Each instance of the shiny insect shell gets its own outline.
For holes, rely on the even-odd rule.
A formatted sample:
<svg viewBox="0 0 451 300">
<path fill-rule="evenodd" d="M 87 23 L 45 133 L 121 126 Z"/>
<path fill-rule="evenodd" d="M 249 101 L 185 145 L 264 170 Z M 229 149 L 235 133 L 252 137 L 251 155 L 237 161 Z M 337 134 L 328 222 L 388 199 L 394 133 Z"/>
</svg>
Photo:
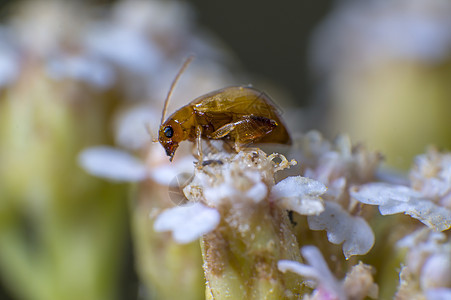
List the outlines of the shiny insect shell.
<svg viewBox="0 0 451 300">
<path fill-rule="evenodd" d="M 290 144 L 291 140 L 286 128 L 282 122 L 276 108 L 268 96 L 262 92 L 248 86 L 234 86 L 215 91 L 197 98 L 187 105 L 179 109 L 161 124 L 159 132 L 159 141 L 164 148 L 171 161 L 180 142 L 187 140 L 200 143 L 200 139 L 226 140 L 231 142 L 236 150 L 245 145 L 253 143 L 273 143 Z"/>
</svg>

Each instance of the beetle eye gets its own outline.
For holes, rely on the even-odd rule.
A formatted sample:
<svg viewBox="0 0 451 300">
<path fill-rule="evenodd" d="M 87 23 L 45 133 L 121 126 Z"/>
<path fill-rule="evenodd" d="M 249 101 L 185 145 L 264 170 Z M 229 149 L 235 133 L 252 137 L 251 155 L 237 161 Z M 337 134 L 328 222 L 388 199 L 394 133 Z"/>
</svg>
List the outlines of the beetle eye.
<svg viewBox="0 0 451 300">
<path fill-rule="evenodd" d="M 165 126 L 164 133 L 167 138 L 171 138 L 172 137 L 174 132 L 173 131 L 172 127 L 171 126 L 167 126 L 166 128 Z"/>
</svg>

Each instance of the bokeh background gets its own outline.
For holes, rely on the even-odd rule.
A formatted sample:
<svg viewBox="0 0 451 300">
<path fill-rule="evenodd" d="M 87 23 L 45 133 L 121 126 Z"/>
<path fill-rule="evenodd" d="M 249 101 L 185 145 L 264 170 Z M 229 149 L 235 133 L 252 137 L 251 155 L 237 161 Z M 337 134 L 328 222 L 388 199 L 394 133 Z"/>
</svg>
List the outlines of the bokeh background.
<svg viewBox="0 0 451 300">
<path fill-rule="evenodd" d="M 149 166 L 161 164 L 162 159 L 152 156 L 151 136 L 155 134 L 164 97 L 177 70 L 189 54 L 196 54 L 196 59 L 182 77 L 174 95 L 171 111 L 208 91 L 235 84 L 250 84 L 272 95 L 294 137 L 309 129 L 319 129 L 330 139 L 341 133 L 349 133 L 354 142 L 361 142 L 386 156 L 386 167 L 401 173 L 410 166 L 415 155 L 423 152 L 429 144 L 445 149 L 451 148 L 451 4 L 445 0 L 430 1 L 412 0 L 386 1 L 206 1 L 202 0 L 180 1 L 43 1 L 0 1 L 0 280 L 0 299 L 164 299 L 165 292 L 156 279 L 171 280 L 171 272 L 181 272 L 177 267 L 163 271 L 159 259 L 150 259 L 158 250 L 157 243 L 146 220 L 155 202 L 158 184 L 115 183 L 88 175 L 77 162 L 79 152 L 94 145 L 109 145 L 123 149 L 148 162 Z M 191 282 L 183 284 L 191 285 L 201 277 L 200 264 Z M 188 248 L 185 253 L 195 252 L 197 248 Z M 174 279 L 174 287 L 182 283 Z"/>
</svg>

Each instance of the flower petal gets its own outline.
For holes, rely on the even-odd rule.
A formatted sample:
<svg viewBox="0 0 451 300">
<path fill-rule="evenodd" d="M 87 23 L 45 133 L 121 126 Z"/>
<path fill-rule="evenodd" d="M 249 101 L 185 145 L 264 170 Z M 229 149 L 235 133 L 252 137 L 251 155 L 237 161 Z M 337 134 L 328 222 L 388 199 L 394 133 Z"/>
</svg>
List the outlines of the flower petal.
<svg viewBox="0 0 451 300">
<path fill-rule="evenodd" d="M 312 267 L 295 261 L 287 260 L 281 260 L 279 261 L 278 262 L 278 268 L 281 272 L 285 273 L 288 271 L 292 272 L 305 277 L 308 278 L 318 280 L 320 279 L 320 274 Z"/>
<path fill-rule="evenodd" d="M 393 203 L 378 207 L 382 215 L 387 215 L 399 213 L 404 213 L 414 218 L 419 220 L 430 228 L 439 231 L 443 231 L 449 229 L 451 226 L 451 210 L 437 205 L 432 202 L 427 200 L 417 199 L 413 199 L 407 203 Z"/>
<path fill-rule="evenodd" d="M 59 79 L 66 79 L 66 78 L 78 80 L 88 83 L 97 88 L 107 88 L 113 83 L 115 75 L 113 69 L 108 65 L 99 60 L 87 57 L 79 56 L 57 56 L 51 58 L 47 63 L 47 71 L 52 78 Z"/>
<path fill-rule="evenodd" d="M 148 177 L 148 172 L 146 166 L 140 161 L 126 152 L 107 146 L 100 146 L 98 147 L 94 147 L 83 150 L 79 155 L 78 160 L 79 165 L 89 173 L 96 176 L 115 181 L 132 182 L 144 180 Z"/>
<path fill-rule="evenodd" d="M 430 289 L 426 291 L 426 295 L 428 300 L 447 300 L 451 299 L 451 288 L 438 288 L 434 289 Z"/>
<path fill-rule="evenodd" d="M 276 184 L 271 191 L 270 197 L 279 203 L 284 209 L 291 210 L 303 215 L 316 215 L 322 212 L 324 209 L 323 203 L 320 195 L 324 194 L 327 190 L 326 186 L 318 181 L 304 177 L 298 176 L 290 176 Z"/>
<path fill-rule="evenodd" d="M 393 201 L 407 202 L 413 197 L 421 197 L 421 194 L 410 188 L 405 186 L 386 184 L 388 183 L 370 183 L 364 185 L 352 187 L 350 191 L 352 197 L 363 203 L 373 205 L 382 205 L 390 203 Z"/>
<path fill-rule="evenodd" d="M 347 259 L 352 256 L 366 254 L 371 249 L 374 244 L 375 240 L 374 234 L 370 227 L 363 218 L 359 217 L 351 216 L 347 211 L 343 210 L 339 204 L 325 200 L 325 209 L 319 216 L 309 216 L 308 219 L 309 228 L 313 230 L 326 230 L 328 239 L 331 243 L 338 244 L 343 242 L 343 252 Z"/>
<path fill-rule="evenodd" d="M 379 209 L 382 215 L 389 215 L 399 213 L 404 213 L 414 218 L 419 220 L 429 227 L 438 231 L 448 230 L 451 226 L 451 210 L 444 207 L 439 206 L 428 200 L 421 199 L 421 194 L 407 187 L 402 186 L 398 186 L 380 183 L 373 183 L 351 188 L 351 196 L 364 204 L 379 205 Z"/>
<path fill-rule="evenodd" d="M 216 209 L 210 208 L 198 202 L 197 203 L 193 203 L 168 209 L 160 214 L 155 221 L 154 226 L 154 230 L 158 232 L 171 231 L 176 242 L 183 244 L 197 240 L 205 234 L 210 232 L 216 228 L 220 221 L 220 214 Z"/>
<path fill-rule="evenodd" d="M 282 272 L 290 271 L 310 279 L 314 279 L 317 283 L 317 292 L 324 293 L 336 299 L 346 299 L 345 293 L 342 286 L 332 273 L 318 248 L 314 246 L 304 246 L 301 250 L 303 256 L 309 264 L 309 265 L 299 263 L 294 261 L 282 260 L 278 262 L 278 269 Z"/>
</svg>

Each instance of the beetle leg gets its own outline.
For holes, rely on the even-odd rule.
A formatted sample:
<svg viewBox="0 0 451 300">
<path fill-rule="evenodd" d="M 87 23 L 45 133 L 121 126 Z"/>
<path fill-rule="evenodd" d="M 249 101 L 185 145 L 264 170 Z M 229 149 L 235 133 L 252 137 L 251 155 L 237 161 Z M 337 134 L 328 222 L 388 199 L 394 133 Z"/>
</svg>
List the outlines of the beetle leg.
<svg viewBox="0 0 451 300">
<path fill-rule="evenodd" d="M 201 166 L 203 160 L 202 145 L 202 138 L 201 140 L 202 134 L 202 128 L 201 126 L 197 126 L 196 129 L 196 141 L 198 161 Z"/>
<path fill-rule="evenodd" d="M 212 133 L 210 136 L 213 139 L 220 139 L 226 136 L 231 133 L 239 122 L 234 122 L 236 123 L 229 123 L 222 126 Z"/>
<path fill-rule="evenodd" d="M 246 115 L 237 121 L 232 123 L 229 123 L 219 128 L 210 135 L 211 139 L 219 139 L 223 138 L 228 135 L 230 136 L 235 143 L 235 148 L 238 152 L 241 148 L 241 146 L 257 141 L 269 133 L 278 126 L 277 122 L 269 118 L 251 115 Z"/>
</svg>

